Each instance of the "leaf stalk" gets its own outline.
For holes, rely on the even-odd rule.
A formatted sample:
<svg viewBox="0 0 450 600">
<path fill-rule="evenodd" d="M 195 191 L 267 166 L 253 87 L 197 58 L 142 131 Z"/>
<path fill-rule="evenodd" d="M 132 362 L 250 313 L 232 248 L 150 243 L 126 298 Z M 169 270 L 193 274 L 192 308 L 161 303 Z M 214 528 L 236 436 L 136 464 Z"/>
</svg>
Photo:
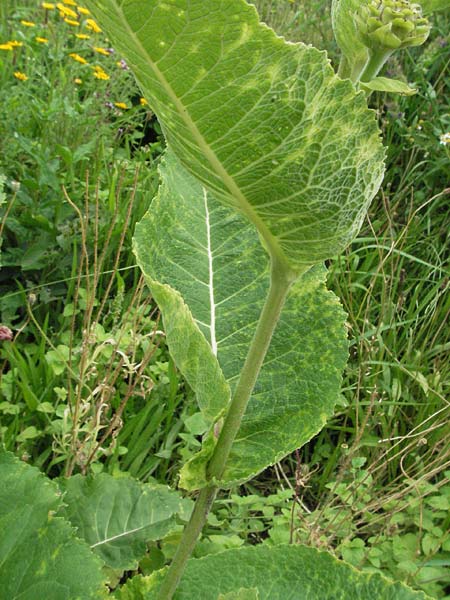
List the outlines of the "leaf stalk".
<svg viewBox="0 0 450 600">
<path fill-rule="evenodd" d="M 207 467 L 207 476 L 211 484 L 200 491 L 189 522 L 186 526 L 175 556 L 160 587 L 158 600 L 171 600 L 175 592 L 188 560 L 193 552 L 197 540 L 207 519 L 208 514 L 217 493 L 230 454 L 231 448 L 240 427 L 248 403 L 277 325 L 290 287 L 300 274 L 292 272 L 285 264 L 272 257 L 270 287 L 242 370 L 212 457 Z"/>
</svg>

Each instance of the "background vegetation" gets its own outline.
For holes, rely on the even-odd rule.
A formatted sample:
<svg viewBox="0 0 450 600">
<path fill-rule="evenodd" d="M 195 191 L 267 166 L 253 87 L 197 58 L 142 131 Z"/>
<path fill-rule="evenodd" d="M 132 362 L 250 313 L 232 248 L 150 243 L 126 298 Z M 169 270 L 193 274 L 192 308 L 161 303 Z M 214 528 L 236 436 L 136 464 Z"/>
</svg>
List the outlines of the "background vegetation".
<svg viewBox="0 0 450 600">
<path fill-rule="evenodd" d="M 130 247 L 135 224 L 146 212 L 157 186 L 157 167 L 164 145 L 160 129 L 126 66 L 84 8 L 69 0 L 57 4 L 24 0 L 5 0 L 0 7 L 0 323 L 12 331 L 13 340 L 0 342 L 0 438 L 5 447 L 51 476 L 95 472 L 127 472 L 143 482 L 175 483 L 179 466 L 197 447 L 205 426 L 188 389 L 169 358 L 155 305 L 145 288 Z M 370 99 L 378 114 L 389 153 L 386 179 L 359 236 L 345 254 L 330 261 L 329 285 L 340 297 L 347 312 L 351 352 L 336 416 L 313 441 L 251 482 L 220 497 L 195 554 L 199 556 L 246 544 L 300 542 L 328 549 L 358 567 L 382 572 L 438 598 L 450 597 L 450 466 L 448 381 L 448 268 L 450 122 L 449 15 L 434 16 L 432 36 L 424 47 L 402 53 L 387 68 L 417 88 L 416 96 L 405 98 L 379 94 Z M 288 39 L 325 48 L 336 61 L 327 1 L 262 0 L 255 2 L 262 18 Z M 178 533 L 151 547 L 139 570 L 148 574 L 173 555 Z"/>
</svg>

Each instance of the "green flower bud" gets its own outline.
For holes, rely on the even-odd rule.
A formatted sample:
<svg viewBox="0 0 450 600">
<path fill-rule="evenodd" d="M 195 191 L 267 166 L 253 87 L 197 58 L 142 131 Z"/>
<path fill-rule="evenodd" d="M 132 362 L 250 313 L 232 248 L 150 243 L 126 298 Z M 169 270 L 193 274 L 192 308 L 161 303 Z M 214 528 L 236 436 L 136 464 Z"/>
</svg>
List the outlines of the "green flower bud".
<svg viewBox="0 0 450 600">
<path fill-rule="evenodd" d="M 427 19 L 423 17 L 420 5 L 411 3 L 407 0 L 369 0 L 366 4 L 362 5 L 356 17 L 357 27 L 361 40 L 371 50 L 376 52 L 385 51 L 389 52 L 401 48 L 421 45 L 429 37 L 430 25 Z"/>
</svg>

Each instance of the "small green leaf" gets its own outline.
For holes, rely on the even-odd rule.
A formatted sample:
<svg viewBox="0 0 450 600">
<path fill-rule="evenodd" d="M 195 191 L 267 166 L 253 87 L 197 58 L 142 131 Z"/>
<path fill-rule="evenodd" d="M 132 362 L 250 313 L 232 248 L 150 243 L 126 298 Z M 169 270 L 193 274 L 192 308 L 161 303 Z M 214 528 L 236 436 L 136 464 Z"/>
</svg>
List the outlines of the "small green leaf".
<svg viewBox="0 0 450 600">
<path fill-rule="evenodd" d="M 40 434 L 36 427 L 34 426 L 30 426 L 26 428 L 19 434 L 18 434 L 16 438 L 18 442 L 23 442 L 27 440 L 33 439 L 39 436 Z"/>
<path fill-rule="evenodd" d="M 377 77 L 368 82 L 361 82 L 360 85 L 363 90 L 368 91 L 377 91 L 401 94 L 402 95 L 409 96 L 413 95 L 417 93 L 416 89 L 412 88 L 406 83 L 402 81 L 398 80 L 391 79 L 386 77 Z"/>
<path fill-rule="evenodd" d="M 103 595 L 103 578 L 101 574 L 101 563 L 83 542 L 75 538 L 74 531 L 68 522 L 62 518 L 53 516 L 61 503 L 61 497 L 55 484 L 46 478 L 36 469 L 16 459 L 12 454 L 0 451 L 0 532 L 0 565 L 1 597 L 10 600 L 68 600 L 98 598 Z"/>
<path fill-rule="evenodd" d="M 189 502 L 182 499 L 178 493 L 170 490 L 166 487 L 140 483 L 128 477 L 115 478 L 107 474 L 100 474 L 95 476 L 83 477 L 79 475 L 60 480 L 60 486 L 64 493 L 64 502 L 66 506 L 61 513 L 78 529 L 78 535 L 84 539 L 109 567 L 124 570 L 137 568 L 137 561 L 145 555 L 147 542 L 159 540 L 169 533 L 175 527 L 175 518 L 183 509 L 183 503 Z"/>
<path fill-rule="evenodd" d="M 266 600 L 425 600 L 429 597 L 422 592 L 414 591 L 400 583 L 394 583 L 379 575 L 360 572 L 346 563 L 337 560 L 329 553 L 302 546 L 288 545 L 271 547 L 261 546 L 230 550 L 200 559 L 190 559 L 174 598 L 178 600 L 191 600 L 196 597 L 205 600 L 216 600 L 220 598 L 242 598 L 238 595 L 241 590 L 252 591 L 253 596 L 241 596 Z M 118 594 L 119 600 L 149 600 L 154 599 L 165 572 L 158 572 L 148 577 L 136 578 L 122 588 Z"/>
</svg>

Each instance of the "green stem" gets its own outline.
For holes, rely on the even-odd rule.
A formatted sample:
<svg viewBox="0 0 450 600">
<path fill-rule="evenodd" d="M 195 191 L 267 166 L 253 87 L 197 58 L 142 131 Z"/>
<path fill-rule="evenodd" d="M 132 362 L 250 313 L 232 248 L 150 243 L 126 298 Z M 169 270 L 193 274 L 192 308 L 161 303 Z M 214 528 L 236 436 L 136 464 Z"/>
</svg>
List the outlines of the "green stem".
<svg viewBox="0 0 450 600">
<path fill-rule="evenodd" d="M 271 279 L 270 288 L 255 331 L 247 356 L 212 457 L 207 468 L 207 475 L 212 484 L 200 491 L 191 518 L 185 529 L 177 551 L 159 591 L 158 600 L 171 600 L 175 592 L 188 560 L 192 553 L 199 535 L 207 519 L 208 514 L 219 487 L 218 483 L 223 475 L 233 442 L 240 427 L 241 422 L 280 316 L 286 298 L 291 285 L 298 275 L 293 273 L 284 265 L 272 259 Z"/>
<path fill-rule="evenodd" d="M 343 79 L 350 78 L 351 73 L 351 69 L 348 61 L 344 55 L 342 54 L 341 56 L 339 65 L 337 73 L 339 77 Z"/>
<path fill-rule="evenodd" d="M 391 50 L 389 51 L 381 51 L 372 53 L 368 62 L 360 76 L 359 80 L 363 82 L 368 82 L 375 78 L 378 74 L 381 69 L 388 59 L 392 52 Z"/>
</svg>

